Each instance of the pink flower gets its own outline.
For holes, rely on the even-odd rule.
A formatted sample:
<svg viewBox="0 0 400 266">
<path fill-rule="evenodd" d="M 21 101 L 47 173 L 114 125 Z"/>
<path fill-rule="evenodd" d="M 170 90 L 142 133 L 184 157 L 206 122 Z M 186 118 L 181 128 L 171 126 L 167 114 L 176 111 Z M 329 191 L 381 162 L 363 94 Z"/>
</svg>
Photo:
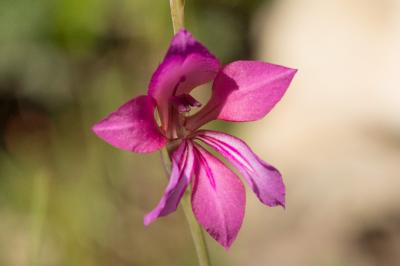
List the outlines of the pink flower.
<svg viewBox="0 0 400 266">
<path fill-rule="evenodd" d="M 131 100 L 94 126 L 93 131 L 101 138 L 110 144 L 121 149 L 141 153 L 155 152 L 170 142 L 178 142 L 177 148 L 170 153 L 172 168 L 169 183 L 159 203 L 144 219 L 146 226 L 156 219 L 175 211 L 185 190 L 192 183 L 191 199 L 193 212 L 197 220 L 211 236 L 226 248 L 230 247 L 237 235 L 242 223 L 245 209 L 245 189 L 239 178 L 222 162 L 204 148 L 204 143 L 217 151 L 238 170 L 262 203 L 271 206 L 285 205 L 285 187 L 279 171 L 259 158 L 241 139 L 220 132 L 198 129 L 209 121 L 217 119 L 229 121 L 253 121 L 264 117 L 282 97 L 295 74 L 296 70 L 277 65 L 256 61 L 238 61 L 222 66 L 216 58 L 186 30 L 181 30 L 174 37 L 164 59 L 151 78 L 147 95 L 139 96 Z M 187 115 L 192 107 L 201 107 L 200 103 L 189 94 L 195 87 L 213 80 L 212 95 L 208 103 L 194 115 Z M 157 125 L 154 115 L 156 107 L 162 126 Z"/>
</svg>

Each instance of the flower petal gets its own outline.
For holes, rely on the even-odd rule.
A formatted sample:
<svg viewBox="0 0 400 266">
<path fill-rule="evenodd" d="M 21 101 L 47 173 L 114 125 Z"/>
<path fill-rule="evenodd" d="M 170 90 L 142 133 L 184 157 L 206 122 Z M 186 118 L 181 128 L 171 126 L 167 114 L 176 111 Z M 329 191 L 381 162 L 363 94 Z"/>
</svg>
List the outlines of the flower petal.
<svg viewBox="0 0 400 266">
<path fill-rule="evenodd" d="M 152 222 L 159 217 L 168 215 L 170 213 L 175 211 L 190 181 L 194 164 L 194 160 L 193 147 L 191 143 L 184 141 L 180 145 L 171 155 L 172 163 L 172 169 L 170 179 L 166 189 L 160 201 L 156 207 L 144 217 L 144 224 L 148 225 Z"/>
<path fill-rule="evenodd" d="M 284 207 L 285 203 L 285 187 L 281 175 L 277 169 L 263 161 L 241 140 L 230 135 L 214 131 L 202 130 L 197 133 L 196 138 L 209 145 L 224 156 L 230 163 L 238 169 L 260 200 L 260 201 L 269 206 L 273 206 L 280 205 Z"/>
<path fill-rule="evenodd" d="M 263 62 L 255 61 L 237 61 L 225 66 L 218 74 L 213 84 L 213 93 L 211 99 L 205 107 L 187 121 L 187 128 L 193 130 L 210 121 L 216 119 L 231 121 L 252 121 L 257 120 L 265 116 L 275 105 L 282 97 L 286 91 L 297 70 L 292 69 L 281 66 Z"/>
<path fill-rule="evenodd" d="M 191 33 L 183 29 L 176 34 L 172 40 L 168 51 L 163 61 L 154 73 L 151 79 L 148 90 L 148 94 L 156 100 L 159 111 L 163 129 L 166 130 L 168 125 L 169 111 L 169 100 L 171 96 L 178 96 L 185 93 L 188 93 L 195 87 L 208 82 L 214 79 L 220 67 L 219 61 L 200 43 L 192 37 Z"/>
<path fill-rule="evenodd" d="M 154 117 L 155 102 L 150 96 L 139 96 L 126 103 L 117 110 L 95 125 L 92 129 L 96 135 L 113 146 L 124 150 L 142 153 L 152 152 L 161 148 L 166 144 L 167 140 L 161 133 Z"/>
<path fill-rule="evenodd" d="M 201 147 L 196 145 L 194 148 L 198 165 L 195 172 L 195 178 L 191 198 L 193 211 L 197 220 L 213 238 L 226 248 L 229 248 L 235 239 L 241 226 L 243 220 L 245 207 L 245 191 L 243 185 L 237 176 L 219 160 Z"/>
</svg>

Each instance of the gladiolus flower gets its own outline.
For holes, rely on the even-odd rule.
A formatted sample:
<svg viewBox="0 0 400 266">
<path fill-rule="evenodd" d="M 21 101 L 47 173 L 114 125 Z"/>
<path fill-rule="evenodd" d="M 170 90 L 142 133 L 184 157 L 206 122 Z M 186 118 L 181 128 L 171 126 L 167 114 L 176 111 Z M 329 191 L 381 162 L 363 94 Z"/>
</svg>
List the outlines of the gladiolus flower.
<svg viewBox="0 0 400 266">
<path fill-rule="evenodd" d="M 152 76 L 147 94 L 132 99 L 93 127 L 93 131 L 106 142 L 120 149 L 140 153 L 155 152 L 171 142 L 177 143 L 176 148 L 169 153 L 172 163 L 171 175 L 166 189 L 158 205 L 144 217 L 144 223 L 148 225 L 159 217 L 167 215 L 175 211 L 186 189 L 191 184 L 191 200 L 193 213 L 201 226 L 217 241 L 228 249 L 236 237 L 243 221 L 245 206 L 245 189 L 239 177 L 203 147 L 207 145 L 222 155 L 229 163 L 235 167 L 257 196 L 261 202 L 269 206 L 285 205 L 285 187 L 281 175 L 277 169 L 260 159 L 242 140 L 221 132 L 198 129 L 205 124 L 216 119 L 228 121 L 254 121 L 262 118 L 271 110 L 284 94 L 297 70 L 259 61 L 235 61 L 222 67 L 217 58 L 213 55 L 187 31 L 183 29 L 174 36 L 164 59 Z M 195 87 L 213 81 L 211 98 L 207 104 L 195 114 L 189 115 L 190 109 L 200 107 L 201 103 L 189 94 Z M 155 115 L 156 108 L 160 119 L 160 125 L 156 122 Z"/>
</svg>

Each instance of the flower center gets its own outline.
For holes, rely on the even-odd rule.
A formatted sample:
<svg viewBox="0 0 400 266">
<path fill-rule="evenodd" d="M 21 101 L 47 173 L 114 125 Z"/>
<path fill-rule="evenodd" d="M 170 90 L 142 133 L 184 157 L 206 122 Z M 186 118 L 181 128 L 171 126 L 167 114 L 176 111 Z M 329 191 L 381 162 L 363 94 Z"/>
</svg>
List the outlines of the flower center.
<svg viewBox="0 0 400 266">
<path fill-rule="evenodd" d="M 186 114 L 191 111 L 191 107 L 200 107 L 202 104 L 190 95 L 185 93 L 177 96 L 174 95 L 170 97 L 170 107 L 171 105 L 170 114 L 170 121 L 169 134 L 170 138 L 175 139 L 179 139 L 184 138 L 190 133 L 184 126 L 186 119 Z"/>
<path fill-rule="evenodd" d="M 185 138 L 189 133 L 184 126 L 186 122 L 186 115 L 190 112 L 192 107 L 201 107 L 201 103 L 198 101 L 188 93 L 185 93 L 184 87 L 182 88 L 183 84 L 186 80 L 186 76 L 182 76 L 177 83 L 173 89 L 172 94 L 169 99 L 169 119 L 168 128 L 166 133 L 169 139 L 178 139 Z"/>
</svg>

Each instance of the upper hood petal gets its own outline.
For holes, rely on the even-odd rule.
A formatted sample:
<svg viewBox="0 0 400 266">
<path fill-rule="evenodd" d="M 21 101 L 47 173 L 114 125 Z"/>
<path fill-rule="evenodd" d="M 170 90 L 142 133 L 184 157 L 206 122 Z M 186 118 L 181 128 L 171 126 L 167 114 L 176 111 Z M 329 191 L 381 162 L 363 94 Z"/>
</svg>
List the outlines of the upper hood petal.
<svg viewBox="0 0 400 266">
<path fill-rule="evenodd" d="M 257 120 L 265 116 L 283 96 L 287 89 L 297 70 L 273 64 L 257 61 L 236 61 L 225 66 L 218 74 L 213 84 L 213 88 L 212 97 L 205 107 L 187 120 L 187 129 L 193 130 L 212 120 L 217 119 L 231 121 L 250 121 Z"/>
<path fill-rule="evenodd" d="M 273 206 L 280 205 L 284 207 L 285 203 L 285 186 L 283 182 L 282 177 L 279 171 L 259 158 L 243 141 L 230 135 L 216 131 L 202 130 L 197 133 L 196 138 L 209 145 L 223 155 L 232 165 L 236 167 L 243 176 L 254 192 L 263 203 L 269 206 Z"/>
<path fill-rule="evenodd" d="M 203 45 L 193 38 L 192 34 L 183 28 L 172 39 L 170 46 L 164 59 L 154 73 L 151 79 L 148 90 L 148 94 L 156 100 L 159 111 L 162 124 L 164 131 L 168 126 L 169 110 L 169 101 L 172 96 L 177 96 L 181 94 L 190 92 L 195 87 L 208 82 L 214 79 L 220 67 L 219 61 Z"/>
<path fill-rule="evenodd" d="M 154 118 L 155 101 L 151 97 L 147 96 L 138 96 L 123 105 L 117 110 L 96 124 L 92 129 L 94 133 L 105 141 L 114 146 L 121 149 L 141 153 L 152 152 L 158 150 L 164 146 L 167 141 L 166 137 L 162 135 Z"/>
</svg>

